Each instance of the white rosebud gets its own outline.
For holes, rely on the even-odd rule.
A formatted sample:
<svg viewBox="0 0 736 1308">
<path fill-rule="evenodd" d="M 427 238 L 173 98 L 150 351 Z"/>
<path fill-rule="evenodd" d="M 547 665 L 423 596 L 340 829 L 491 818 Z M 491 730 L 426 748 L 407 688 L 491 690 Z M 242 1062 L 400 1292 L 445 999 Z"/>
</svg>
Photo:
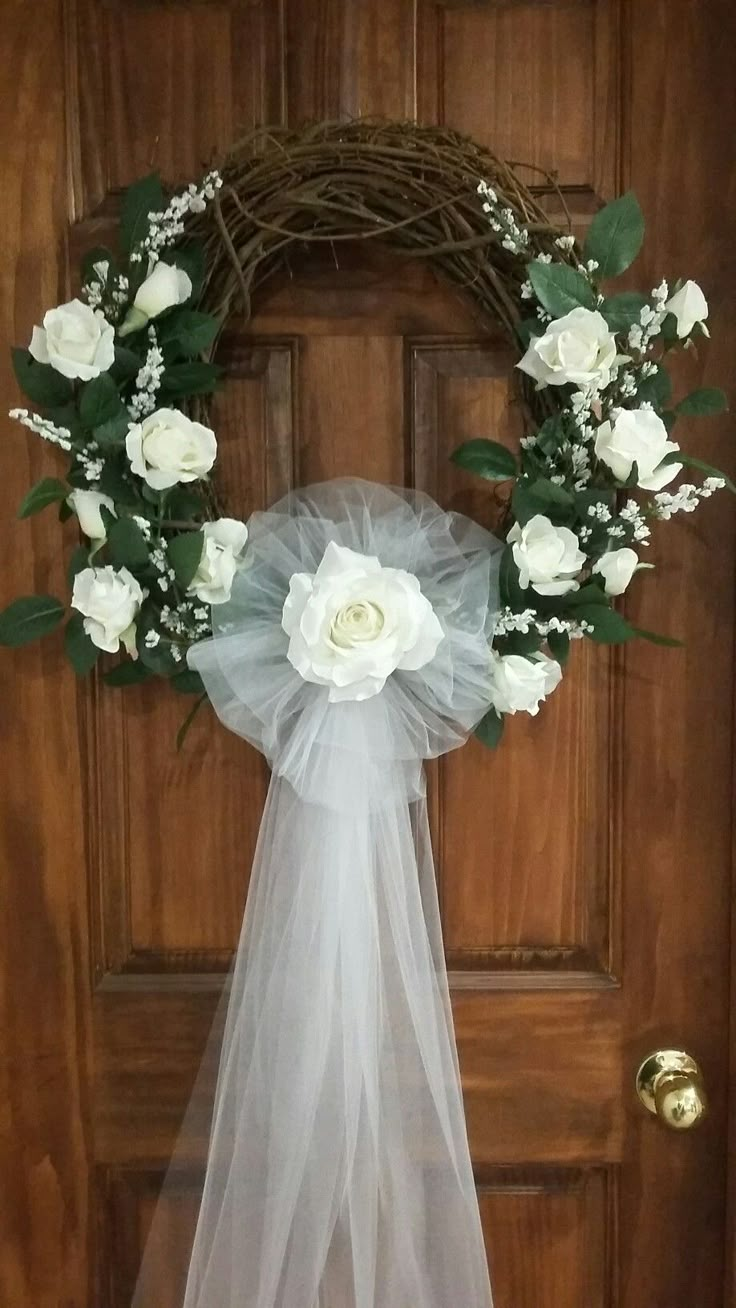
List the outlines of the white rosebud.
<svg viewBox="0 0 736 1308">
<path fill-rule="evenodd" d="M 548 596 L 563 595 L 579 588 L 576 578 L 585 562 L 585 555 L 579 548 L 578 538 L 569 528 L 555 526 L 545 515 L 535 515 L 522 527 L 517 521 L 508 533 L 508 540 L 512 545 L 512 554 L 519 572 L 519 584 L 524 590 L 530 585 L 537 593 Z"/>
<path fill-rule="evenodd" d="M 139 423 L 130 426 L 126 438 L 126 450 L 133 472 L 154 489 L 165 489 L 182 482 L 190 482 L 205 477 L 214 464 L 217 452 L 216 438 L 212 430 L 191 420 L 179 410 L 159 409 Z"/>
<path fill-rule="evenodd" d="M 83 534 L 98 544 L 103 544 L 107 537 L 105 526 L 100 511 L 103 505 L 116 517 L 114 502 L 110 497 L 100 492 L 92 490 L 74 489 L 67 498 L 67 502 L 77 516 Z"/>
<path fill-rule="evenodd" d="M 580 386 L 601 388 L 608 384 L 617 358 L 615 339 L 602 315 L 597 311 L 577 307 L 561 318 L 554 320 L 542 335 L 532 339 L 524 356 L 516 366 L 536 380 L 538 389 L 551 385 L 564 385 L 570 383 Z"/>
<path fill-rule="evenodd" d="M 608 466 L 616 479 L 624 483 L 629 477 L 635 462 L 638 470 L 638 486 L 651 491 L 659 491 L 678 474 L 683 465 L 676 463 L 660 466 L 666 456 L 679 450 L 679 444 L 668 439 L 667 429 L 661 418 L 651 409 L 641 408 L 619 411 L 612 421 L 606 421 L 599 426 L 595 442 L 595 451 L 598 458 Z"/>
<path fill-rule="evenodd" d="M 704 325 L 705 320 L 708 316 L 708 304 L 701 288 L 695 281 L 687 280 L 684 284 L 666 303 L 665 307 L 667 311 L 675 316 L 677 324 L 677 335 L 681 338 L 689 336 L 698 322 L 702 326 L 705 334 L 709 334 Z"/>
<path fill-rule="evenodd" d="M 380 692 L 389 676 L 396 670 L 416 671 L 431 661 L 444 637 L 443 627 L 414 575 L 401 569 L 381 566 L 378 559 L 330 542 L 315 574 L 297 573 L 291 577 L 289 593 L 283 607 L 282 626 L 289 638 L 287 656 L 291 664 L 306 681 L 329 687 L 329 702 L 367 699 Z"/>
<path fill-rule="evenodd" d="M 528 658 L 520 655 L 501 655 L 492 650 L 491 702 L 498 714 L 514 714 L 520 710 L 536 717 L 541 702 L 559 685 L 563 673 L 558 662 L 540 654 Z"/>
<path fill-rule="evenodd" d="M 233 582 L 248 533 L 246 525 L 238 520 L 225 518 L 203 525 L 204 543 L 202 557 L 187 591 L 209 605 L 225 603 L 230 597 Z"/>
<path fill-rule="evenodd" d="M 135 296 L 134 306 L 150 319 L 154 318 L 166 310 L 183 303 L 192 293 L 192 281 L 187 273 L 175 265 L 158 261 L 140 286 Z"/>
<path fill-rule="evenodd" d="M 107 371 L 114 363 L 114 329 L 100 309 L 94 309 L 76 298 L 69 302 L 47 311 L 43 319 L 43 327 L 34 326 L 29 351 L 38 362 L 49 364 L 60 373 L 70 379 L 90 380 Z"/>
<path fill-rule="evenodd" d="M 78 573 L 74 582 L 71 605 L 84 616 L 83 626 L 92 643 L 103 651 L 114 653 L 118 651 L 121 641 L 129 654 L 136 658 L 135 637 L 135 619 L 144 597 L 139 583 L 126 568 L 115 569 L 110 565 L 103 567 L 87 568 Z"/>
<path fill-rule="evenodd" d="M 617 596 L 623 594 L 630 582 L 639 564 L 638 556 L 634 550 L 627 547 L 610 550 L 593 565 L 592 572 L 598 573 L 603 577 L 605 593 L 610 596 Z"/>
</svg>

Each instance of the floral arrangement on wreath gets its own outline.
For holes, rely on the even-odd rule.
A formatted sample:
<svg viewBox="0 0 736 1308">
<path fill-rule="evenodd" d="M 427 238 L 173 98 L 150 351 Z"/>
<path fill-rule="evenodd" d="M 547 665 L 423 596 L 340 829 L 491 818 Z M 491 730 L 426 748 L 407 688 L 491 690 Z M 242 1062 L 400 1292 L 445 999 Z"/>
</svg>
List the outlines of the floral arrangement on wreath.
<svg viewBox="0 0 736 1308">
<path fill-rule="evenodd" d="M 211 478 L 217 461 L 215 431 L 190 416 L 193 399 L 214 391 L 222 370 L 206 357 L 222 326 L 218 317 L 197 307 L 205 269 L 204 247 L 188 233 L 188 218 L 216 200 L 223 180 L 214 170 L 167 201 L 157 175 L 142 179 L 127 190 L 121 208 L 117 260 L 109 250 L 91 250 L 83 260 L 81 296 L 46 312 L 27 349 L 13 350 L 16 377 L 34 409 L 14 408 L 10 415 L 66 455 L 65 477 L 45 478 L 31 488 L 18 509 L 21 519 L 56 504 L 62 521 L 75 514 L 83 540 L 70 557 L 70 606 L 48 595 L 19 598 L 0 614 L 0 644 L 19 645 L 50 632 L 65 621 L 65 650 L 77 674 L 90 673 L 101 653 L 122 656 L 101 675 L 113 687 L 162 676 L 177 690 L 203 697 L 202 682 L 186 661 L 188 647 L 211 634 L 210 607 L 228 601 L 234 577 L 247 556 L 247 527 L 237 519 L 219 515 Z M 571 234 L 562 232 L 542 251 L 519 215 L 481 180 L 477 199 L 499 246 L 520 263 L 519 368 L 545 394 L 547 415 L 523 436 L 518 454 L 492 440 L 476 439 L 461 445 L 452 456 L 459 467 L 511 487 L 500 578 L 501 606 L 489 655 L 488 712 L 476 732 L 488 745 L 498 743 L 506 714 L 533 713 L 559 683 L 572 639 L 616 644 L 638 635 L 667 645 L 679 642 L 633 628 L 614 606 L 637 573 L 653 566 L 646 561 L 651 522 L 690 512 L 730 480 L 682 451 L 672 432 L 678 416 L 717 414 L 727 406 L 722 390 L 698 389 L 673 406 L 665 358 L 676 347 L 690 348 L 707 333 L 708 302 L 695 281 L 662 282 L 649 293 L 607 291 L 607 283 L 630 267 L 642 243 L 645 221 L 631 192 L 598 211 L 581 246 Z M 373 641 L 381 664 L 382 623 L 352 632 L 337 614 L 339 640 Z M 686 466 L 700 470 L 701 482 L 672 484 Z"/>
</svg>

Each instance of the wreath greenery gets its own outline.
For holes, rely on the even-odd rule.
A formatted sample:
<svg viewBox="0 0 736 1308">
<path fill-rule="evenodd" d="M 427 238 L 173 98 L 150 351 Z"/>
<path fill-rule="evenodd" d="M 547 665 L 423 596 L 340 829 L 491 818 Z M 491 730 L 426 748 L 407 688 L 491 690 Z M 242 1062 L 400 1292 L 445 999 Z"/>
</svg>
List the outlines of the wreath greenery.
<svg viewBox="0 0 736 1308">
<path fill-rule="evenodd" d="M 218 337 L 232 315 L 250 316 L 252 297 L 299 252 L 313 243 L 378 240 L 425 259 L 473 304 L 483 325 L 500 325 L 518 352 L 526 430 L 517 453 L 490 439 L 466 442 L 451 457 L 463 468 L 507 487 L 500 611 L 490 659 L 488 712 L 477 733 L 489 744 L 497 743 L 506 713 L 532 711 L 557 683 L 573 638 L 616 644 L 638 635 L 670 645 L 678 642 L 635 629 L 613 605 L 642 563 L 652 521 L 689 511 L 728 481 L 720 472 L 683 453 L 671 433 L 678 417 L 718 413 L 726 406 L 723 391 L 701 388 L 674 404 L 666 364 L 669 352 L 706 336 L 707 303 L 696 282 L 663 282 L 648 295 L 609 286 L 634 261 L 644 237 L 644 218 L 632 193 L 598 211 L 582 243 L 550 220 L 538 196 L 556 186 L 553 177 L 537 177 L 537 194 L 522 180 L 524 166 L 506 162 L 448 129 L 362 120 L 313 125 L 301 130 L 263 129 L 247 135 L 203 181 L 167 198 L 155 173 L 131 185 L 121 203 L 117 249 L 92 249 L 82 261 L 80 298 L 48 311 L 27 349 L 13 350 L 16 377 L 35 410 L 13 409 L 11 415 L 66 454 L 66 476 L 44 479 L 30 489 L 18 510 L 21 518 L 56 504 L 62 521 L 76 513 L 84 540 L 71 554 L 71 605 L 49 596 L 22 597 L 0 613 L 0 643 L 20 645 L 65 624 L 65 649 L 78 675 L 90 673 L 102 651 L 124 655 L 101 675 L 113 687 L 163 675 L 178 690 L 202 696 L 201 681 L 186 665 L 187 647 L 210 634 L 209 605 L 225 600 L 246 547 L 244 524 L 222 516 L 213 478 L 217 445 L 208 423 L 207 397 L 221 384 L 222 370 L 215 361 Z M 685 465 L 705 474 L 699 485 L 670 483 Z"/>
</svg>

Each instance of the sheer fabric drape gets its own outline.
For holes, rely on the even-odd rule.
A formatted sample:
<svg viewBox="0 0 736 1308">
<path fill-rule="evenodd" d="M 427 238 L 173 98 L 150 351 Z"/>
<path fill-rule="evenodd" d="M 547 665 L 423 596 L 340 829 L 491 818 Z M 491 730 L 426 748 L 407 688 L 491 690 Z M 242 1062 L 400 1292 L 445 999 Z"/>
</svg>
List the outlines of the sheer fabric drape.
<svg viewBox="0 0 736 1308">
<path fill-rule="evenodd" d="M 182 1308 L 489 1308 L 491 1297 L 460 1093 L 424 790 L 423 761 L 460 745 L 487 707 L 492 614 L 497 607 L 498 541 L 467 519 L 442 512 L 427 496 L 347 480 L 301 490 L 250 521 L 247 561 L 228 603 L 213 609 L 214 637 L 189 652 L 222 722 L 266 753 L 272 769 L 241 937 L 233 969 L 221 1045 L 205 1180 Z M 330 539 L 415 574 L 443 624 L 444 638 L 433 661 L 418 672 L 393 674 L 380 694 L 363 702 L 329 703 L 326 688 L 303 681 L 288 661 L 280 614 L 293 572 L 315 572 Z M 150 1308 L 150 1270 L 145 1260 L 133 1306 Z M 186 1157 L 193 1119 L 190 1109 L 177 1156 Z"/>
</svg>

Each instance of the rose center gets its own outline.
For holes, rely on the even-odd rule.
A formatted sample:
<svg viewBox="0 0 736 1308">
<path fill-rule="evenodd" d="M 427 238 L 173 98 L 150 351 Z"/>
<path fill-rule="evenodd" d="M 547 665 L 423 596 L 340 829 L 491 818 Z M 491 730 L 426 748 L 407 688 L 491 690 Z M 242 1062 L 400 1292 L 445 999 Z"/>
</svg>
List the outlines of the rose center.
<svg viewBox="0 0 736 1308">
<path fill-rule="evenodd" d="M 330 629 L 330 640 L 339 648 L 349 648 L 354 645 L 375 640 L 382 632 L 385 621 L 384 611 L 373 601 L 355 601 L 342 606 L 335 614 Z"/>
</svg>

